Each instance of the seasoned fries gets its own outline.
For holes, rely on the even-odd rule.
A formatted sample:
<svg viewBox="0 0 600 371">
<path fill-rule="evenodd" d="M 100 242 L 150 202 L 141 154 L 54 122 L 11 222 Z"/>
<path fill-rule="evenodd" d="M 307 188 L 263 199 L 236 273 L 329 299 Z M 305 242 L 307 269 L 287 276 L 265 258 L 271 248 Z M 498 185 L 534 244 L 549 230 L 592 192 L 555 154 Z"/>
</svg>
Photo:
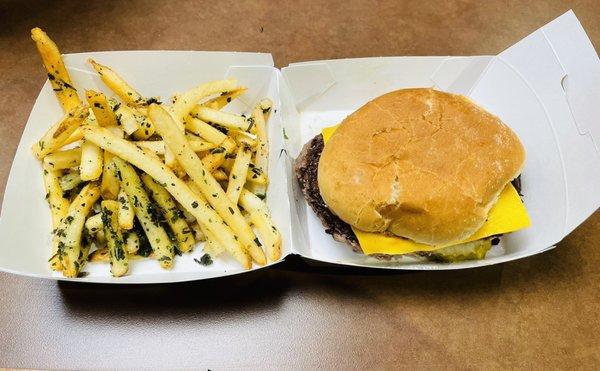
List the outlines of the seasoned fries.
<svg viewBox="0 0 600 371">
<path fill-rule="evenodd" d="M 259 102 L 253 110 L 251 118 L 253 121 L 257 136 L 258 142 L 258 147 L 255 154 L 254 163 L 255 168 L 259 173 L 266 174 L 268 173 L 268 160 L 269 156 L 268 143 L 268 135 L 263 110 Z M 256 194 L 264 195 L 266 191 L 266 185 L 260 185 L 253 187 Z"/>
<path fill-rule="evenodd" d="M 243 94 L 247 90 L 245 87 L 241 87 L 232 91 L 222 94 L 219 96 L 209 100 L 202 104 L 202 106 L 214 109 L 219 110 L 226 106 L 228 104 L 234 99 L 238 97 Z"/>
<path fill-rule="evenodd" d="M 235 141 L 231 138 L 227 138 L 217 147 L 211 150 L 207 155 L 202 158 L 202 163 L 205 168 L 210 172 L 212 172 L 219 168 L 223 163 L 228 155 L 230 155 L 235 149 L 237 145 Z"/>
<path fill-rule="evenodd" d="M 194 117 L 189 116 L 185 122 L 185 129 L 197 135 L 214 144 L 218 145 L 222 143 L 227 139 L 228 139 L 227 135 L 203 121 Z"/>
<path fill-rule="evenodd" d="M 96 201 L 100 195 L 99 188 L 95 183 L 88 183 L 81 191 L 70 205 L 67 215 L 62 220 L 55 232 L 54 237 L 56 239 L 58 251 L 56 252 L 62 265 L 62 271 L 65 276 L 73 278 L 77 276 L 80 270 L 79 256 L 82 248 L 81 243 L 83 227 L 87 216 Z"/>
<path fill-rule="evenodd" d="M 137 218 L 140 222 L 158 260 L 162 268 L 167 269 L 171 268 L 174 255 L 174 247 L 160 222 L 159 212 L 156 207 L 150 200 L 142 185 L 141 180 L 132 166 L 116 156 L 113 160 L 120 182 L 121 186 L 125 191 Z"/>
<path fill-rule="evenodd" d="M 252 153 L 250 147 L 242 145 L 238 149 L 234 163 L 229 176 L 229 180 L 226 193 L 229 198 L 233 203 L 237 204 L 243 187 L 246 181 L 246 177 L 248 173 Z"/>
<path fill-rule="evenodd" d="M 145 104 L 146 100 L 118 74 L 109 67 L 105 66 L 90 59 L 88 61 L 100 76 L 103 82 L 127 104 L 135 106 Z"/>
<path fill-rule="evenodd" d="M 279 259 L 281 255 L 281 236 L 271 219 L 266 203 L 245 188 L 264 192 L 268 183 L 266 163 L 268 152 L 265 122 L 273 104 L 267 98 L 256 105 L 249 116 L 220 110 L 248 90 L 233 79 L 206 82 L 174 97 L 172 105 L 163 104 L 156 98 L 145 98 L 112 68 L 93 60 L 87 60 L 110 91 L 85 90 L 85 100 L 80 101 L 57 47 L 41 29 L 32 29 L 32 35 L 59 101 L 66 113 L 32 147 L 33 154 L 41 161 L 46 195 L 51 211 L 53 234 L 50 268 L 70 278 L 83 276 L 86 263 L 110 264 L 110 274 L 115 277 L 127 275 L 136 259 L 147 258 L 157 260 L 161 268 L 170 269 L 176 264 L 174 256 L 192 253 L 198 243 L 203 241 L 201 265 L 211 264 L 214 257 L 230 255 L 245 269 Z"/>
<path fill-rule="evenodd" d="M 112 160 L 114 156 L 113 154 L 107 151 L 104 151 L 104 162 L 103 171 L 101 185 L 100 184 L 101 194 L 103 199 L 115 200 L 117 198 L 120 188 L 119 181 L 116 174 Z"/>
<path fill-rule="evenodd" d="M 79 166 L 81 161 L 81 148 L 77 147 L 72 149 L 57 152 L 50 154 L 44 158 L 43 163 L 49 167 L 54 170 L 58 170 L 67 169 Z"/>
<path fill-rule="evenodd" d="M 262 241 L 266 249 L 267 256 L 271 262 L 279 259 L 281 255 L 281 236 L 279 230 L 272 224 L 270 213 L 266 204 L 258 197 L 252 193 L 244 189 L 241 193 L 240 198 L 240 205 L 249 213 L 251 222 L 258 230 Z"/>
<path fill-rule="evenodd" d="M 56 44 L 50 39 L 46 33 L 39 28 L 35 28 L 31 30 L 31 37 L 35 43 L 45 68 L 52 87 L 64 111 L 68 113 L 80 104 L 80 100 L 74 87 L 70 77 L 66 68 L 59 50 Z"/>
<path fill-rule="evenodd" d="M 198 157 L 191 149 L 184 135 L 178 131 L 169 113 L 159 106 L 154 104 L 149 106 L 148 111 L 149 116 L 168 147 L 174 151 L 177 160 L 186 172 L 198 187 L 208 202 L 231 228 L 257 264 L 263 265 L 267 262 L 264 253 L 258 245 L 258 240 L 238 209 L 237 205 L 231 202 L 219 184 L 205 167 Z"/>
<path fill-rule="evenodd" d="M 90 181 L 97 180 L 101 176 L 103 169 L 103 153 L 101 149 L 97 146 L 95 144 L 83 141 L 81 148 L 80 173 L 80 178 L 84 181 Z"/>
<path fill-rule="evenodd" d="M 89 115 L 88 107 L 85 105 L 79 105 L 67 112 L 63 118 L 49 129 L 41 139 L 33 145 L 32 149 L 37 158 L 41 160 L 47 155 L 62 147 L 68 139 Z"/>
<path fill-rule="evenodd" d="M 238 89 L 237 81 L 233 79 L 229 79 L 225 80 L 215 81 L 203 84 L 180 95 L 178 97 L 172 107 L 172 111 L 175 119 L 183 122 L 190 112 L 200 100 L 215 94 L 232 91 Z"/>
<path fill-rule="evenodd" d="M 162 210 L 167 222 L 174 234 L 178 244 L 179 251 L 184 252 L 189 252 L 193 247 L 195 243 L 192 232 L 184 218 L 183 213 L 177 206 L 175 201 L 164 187 L 158 184 L 147 174 L 142 174 L 142 180 L 154 201 L 155 201 Z"/>
<path fill-rule="evenodd" d="M 238 115 L 233 114 L 202 106 L 197 106 L 192 110 L 191 115 L 197 118 L 206 122 L 211 122 L 232 129 L 236 129 L 245 131 L 249 131 L 251 128 L 252 122 L 250 122 L 243 117 Z"/>
<path fill-rule="evenodd" d="M 95 117 L 97 121 L 98 125 L 105 127 L 116 126 L 117 122 L 115 114 L 106 97 L 103 93 L 90 90 L 86 90 L 86 98 L 89 105 L 92 110 Z"/>
<path fill-rule="evenodd" d="M 142 170 L 153 178 L 157 183 L 162 184 L 181 205 L 215 235 L 219 242 L 224 245 L 233 256 L 248 270 L 251 266 L 251 262 L 248 254 L 241 246 L 236 237 L 220 216 L 211 208 L 209 204 L 195 193 L 165 165 L 157 159 L 146 154 L 142 149 L 127 141 L 114 136 L 110 131 L 97 127 L 85 127 L 84 132 L 85 138 L 95 143 L 107 151 L 111 151 L 122 159 L 127 161 Z"/>
<path fill-rule="evenodd" d="M 116 106 L 115 112 L 117 121 L 127 136 L 136 133 L 140 128 L 140 123 L 136 117 L 136 114 L 133 108 L 122 104 Z"/>
<path fill-rule="evenodd" d="M 59 181 L 60 187 L 61 188 L 63 192 L 72 190 L 80 184 L 82 183 L 80 176 L 78 171 L 74 170 L 67 173 L 62 176 Z"/>
<path fill-rule="evenodd" d="M 129 268 L 128 256 L 125 250 L 125 243 L 118 224 L 118 214 L 119 204 L 117 201 L 107 200 L 101 202 L 102 212 L 102 220 L 104 227 L 104 233 L 106 237 L 112 276 L 119 277 L 126 274 Z"/>
<path fill-rule="evenodd" d="M 130 203 L 125 191 L 122 187 L 118 195 L 119 206 L 118 213 L 118 223 L 120 228 L 124 230 L 128 230 L 133 228 L 135 215 L 134 211 Z"/>
</svg>

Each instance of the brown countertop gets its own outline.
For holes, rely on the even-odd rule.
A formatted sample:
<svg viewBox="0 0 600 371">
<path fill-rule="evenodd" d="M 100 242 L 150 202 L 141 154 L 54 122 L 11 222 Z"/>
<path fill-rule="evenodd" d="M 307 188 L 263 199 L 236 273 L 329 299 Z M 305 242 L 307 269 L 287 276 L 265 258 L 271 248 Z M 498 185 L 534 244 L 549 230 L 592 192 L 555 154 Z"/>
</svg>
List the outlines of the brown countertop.
<svg viewBox="0 0 600 371">
<path fill-rule="evenodd" d="M 30 368 L 149 367 L 230 369 L 235 368 L 393 368 L 397 367 L 506 368 L 600 368 L 600 214 L 595 214 L 550 252 L 504 265 L 453 272 L 400 273 L 370 270 L 311 266 L 294 257 L 274 268 L 239 276 L 193 283 L 126 287 L 72 284 L 26 278 L 0 273 L 0 366 Z M 0 130 L 0 183 L 3 191 L 18 141 L 35 99 L 45 77 L 28 31 L 35 26 L 45 28 L 65 53 L 99 50 L 157 49 L 271 51 L 278 66 L 301 60 L 388 55 L 462 55 L 495 54 L 572 7 L 595 44 L 600 44 L 600 3 L 593 1 L 392 1 L 373 3 L 354 1 L 245 1 L 241 2 L 147 1 L 108 2 L 100 1 L 1 1 L 0 7 Z"/>
</svg>

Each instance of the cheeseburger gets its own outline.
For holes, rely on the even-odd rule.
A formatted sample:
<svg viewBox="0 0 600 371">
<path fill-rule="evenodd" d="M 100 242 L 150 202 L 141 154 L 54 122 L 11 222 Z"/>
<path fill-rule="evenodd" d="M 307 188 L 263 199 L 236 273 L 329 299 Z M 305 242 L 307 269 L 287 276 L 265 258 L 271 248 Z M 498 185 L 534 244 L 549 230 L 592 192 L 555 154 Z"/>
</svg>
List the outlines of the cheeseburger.
<svg viewBox="0 0 600 371">
<path fill-rule="evenodd" d="M 466 97 L 430 89 L 404 89 L 388 93 L 367 103 L 345 119 L 327 139 L 320 133 L 305 145 L 295 163 L 295 172 L 305 197 L 327 232 L 336 240 L 348 244 L 356 251 L 383 258 L 410 253 L 444 261 L 453 261 L 483 258 L 492 245 L 499 241 L 499 235 L 526 226 L 521 224 L 502 229 L 497 222 L 487 220 L 503 212 L 502 220 L 511 218 L 504 209 L 515 210 L 500 205 L 500 199 L 510 199 L 510 191 L 515 194 L 520 204 L 518 178 L 524 165 L 525 150 L 517 135 L 497 117 L 478 106 Z M 378 245 L 410 247 L 380 249 Z"/>
</svg>

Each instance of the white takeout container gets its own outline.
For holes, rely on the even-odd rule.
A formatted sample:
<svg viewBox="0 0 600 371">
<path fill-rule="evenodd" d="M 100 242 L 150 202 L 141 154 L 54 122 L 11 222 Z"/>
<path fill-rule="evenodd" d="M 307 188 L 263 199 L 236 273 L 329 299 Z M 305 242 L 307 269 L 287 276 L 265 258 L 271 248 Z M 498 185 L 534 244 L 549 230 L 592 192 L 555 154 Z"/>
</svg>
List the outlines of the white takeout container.
<svg viewBox="0 0 600 371">
<path fill-rule="evenodd" d="M 246 95 L 226 109 L 238 112 L 247 111 L 263 96 L 274 100 L 274 110 L 269 121 L 270 157 L 268 201 L 275 223 L 283 234 L 283 255 L 296 254 L 318 261 L 365 267 L 429 270 L 470 268 L 505 262 L 539 253 L 551 248 L 600 207 L 600 126 L 596 122 L 600 114 L 600 61 L 591 43 L 573 12 L 569 11 L 497 56 L 447 57 L 388 57 L 302 62 L 277 70 L 270 54 L 179 51 L 135 51 L 70 54 L 65 56 L 65 62 L 78 90 L 93 88 L 111 94 L 85 62 L 90 57 L 113 67 L 145 96 L 160 96 L 166 101 L 173 93 L 184 91 L 203 82 L 232 76 L 249 88 Z M 532 220 L 532 227 L 505 236 L 484 260 L 445 264 L 405 257 L 391 261 L 381 261 L 353 252 L 327 235 L 300 192 L 291 166 L 301 147 L 324 127 L 334 125 L 370 99 L 387 92 L 407 87 L 430 87 L 466 95 L 499 117 L 519 135 L 527 150 L 527 161 L 522 177 L 523 198 Z M 49 268 L 51 219 L 44 195 L 40 164 L 29 148 L 63 113 L 47 80 L 36 100 L 16 153 L 6 188 L 0 220 L 0 270 L 28 276 L 68 280 Z M 233 259 L 220 256 L 209 266 L 202 266 L 193 261 L 202 255 L 202 246 L 197 246 L 192 253 L 177 257 L 172 271 L 164 271 L 152 260 L 134 261 L 129 276 L 113 279 L 106 264 L 87 264 L 85 270 L 90 274 L 76 281 L 115 283 L 160 283 L 203 279 L 245 272 Z"/>
</svg>

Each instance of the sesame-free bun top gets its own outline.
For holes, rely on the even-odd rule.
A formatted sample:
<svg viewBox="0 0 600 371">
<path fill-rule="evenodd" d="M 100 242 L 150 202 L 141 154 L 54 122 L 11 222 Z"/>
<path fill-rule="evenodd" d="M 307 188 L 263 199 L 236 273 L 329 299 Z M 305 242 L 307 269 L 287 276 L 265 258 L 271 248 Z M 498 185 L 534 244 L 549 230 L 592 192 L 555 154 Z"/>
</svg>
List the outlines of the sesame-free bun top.
<svg viewBox="0 0 600 371">
<path fill-rule="evenodd" d="M 369 232 L 387 232 L 425 244 L 438 245 L 460 241 L 473 234 L 483 225 L 491 208 L 506 185 L 520 173 L 525 159 L 524 147 L 514 132 L 493 115 L 463 96 L 451 94 L 431 89 L 405 89 L 388 93 L 367 103 L 345 119 L 326 144 L 319 162 L 318 179 L 320 192 L 328 207 L 345 222 L 361 230 Z"/>
</svg>

